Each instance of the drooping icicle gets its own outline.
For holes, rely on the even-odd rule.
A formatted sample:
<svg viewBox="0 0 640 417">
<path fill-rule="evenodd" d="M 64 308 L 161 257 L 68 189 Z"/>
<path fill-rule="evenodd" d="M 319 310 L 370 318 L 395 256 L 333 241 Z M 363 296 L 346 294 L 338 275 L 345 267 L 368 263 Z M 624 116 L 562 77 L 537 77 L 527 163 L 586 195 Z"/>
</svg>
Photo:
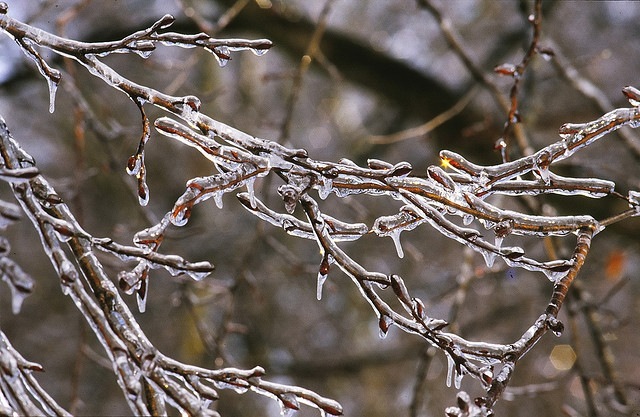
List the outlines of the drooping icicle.
<svg viewBox="0 0 640 417">
<path fill-rule="evenodd" d="M 251 206 L 254 208 L 256 207 L 256 202 L 254 185 L 256 177 L 251 177 L 246 180 L 245 183 L 247 190 Z M 221 208 L 223 207 L 218 207 Z"/>
<path fill-rule="evenodd" d="M 35 284 L 32 278 L 21 269 L 18 264 L 17 264 L 10 259 L 3 256 L 0 260 L 0 270 L 2 270 L 1 279 L 6 282 L 9 287 L 11 292 L 12 310 L 13 314 L 18 314 L 26 297 L 30 295 L 33 291 Z"/>
<path fill-rule="evenodd" d="M 322 292 L 324 284 L 327 278 L 327 275 L 320 272 L 318 272 L 317 278 L 317 282 L 316 297 L 319 302 L 322 298 Z"/>
<path fill-rule="evenodd" d="M 46 77 L 47 81 L 49 94 L 49 111 L 50 113 L 54 113 L 55 109 L 55 102 L 56 94 L 58 86 L 58 81 L 55 80 L 50 77 Z"/>
<path fill-rule="evenodd" d="M 451 388 L 451 384 L 453 379 L 453 375 L 455 371 L 455 362 L 451 355 L 447 353 L 445 356 L 446 356 L 447 360 L 447 371 L 446 386 Z"/>
<path fill-rule="evenodd" d="M 140 282 L 141 283 L 140 287 L 136 292 L 136 299 L 138 308 L 140 313 L 144 313 L 146 310 L 146 306 L 148 291 L 148 277 L 145 276 Z"/>
<path fill-rule="evenodd" d="M 324 200 L 326 199 L 333 189 L 333 182 L 331 178 L 323 177 L 322 177 L 318 185 L 318 194 L 320 198 L 320 199 Z"/>
<path fill-rule="evenodd" d="M 388 236 L 392 238 L 399 258 L 404 258 L 404 252 L 400 240 L 400 235 L 402 231 L 415 229 L 423 220 L 417 216 L 410 206 L 404 206 L 398 214 L 389 216 L 382 216 L 376 219 L 371 229 L 379 236 Z"/>
<path fill-rule="evenodd" d="M 325 254 L 322 260 L 320 265 L 319 270 L 317 277 L 317 286 L 316 297 L 319 302 L 322 298 L 322 290 L 327 278 L 330 269 L 330 265 L 334 262 L 333 256 L 329 254 Z"/>
<path fill-rule="evenodd" d="M 487 268 L 492 268 L 495 262 L 497 255 L 496 253 L 488 250 L 481 250 L 481 253 L 484 259 Z"/>
<path fill-rule="evenodd" d="M 394 230 L 387 235 L 392 238 L 397 254 L 398 257 L 402 259 L 404 256 L 404 252 L 401 244 L 400 237 L 401 232 L 398 230 Z"/>
<path fill-rule="evenodd" d="M 555 283 L 567 274 L 573 263 L 570 261 L 557 260 L 559 261 L 551 261 L 546 263 L 546 268 L 543 268 L 542 271 L 547 277 L 551 282 Z"/>
</svg>

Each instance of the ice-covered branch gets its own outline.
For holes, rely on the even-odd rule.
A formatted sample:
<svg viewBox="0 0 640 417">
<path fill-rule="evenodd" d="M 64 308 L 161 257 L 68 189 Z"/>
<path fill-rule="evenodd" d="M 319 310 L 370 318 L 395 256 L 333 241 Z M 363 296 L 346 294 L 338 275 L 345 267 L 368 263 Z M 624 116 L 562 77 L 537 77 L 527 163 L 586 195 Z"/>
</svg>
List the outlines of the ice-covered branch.
<svg viewBox="0 0 640 417">
<path fill-rule="evenodd" d="M 168 405 L 191 415 L 217 415 L 208 405 L 218 398 L 215 389 L 233 389 L 240 393 L 250 390 L 277 399 L 285 409 L 296 409 L 303 403 L 317 407 L 327 414 L 340 415 L 342 411 L 340 404 L 302 388 L 263 380 L 264 370 L 257 368 L 247 371 L 231 368 L 211 370 L 189 366 L 169 358 L 158 351 L 144 334 L 95 255 L 95 248 L 113 253 L 126 260 L 137 259 L 146 267 L 164 267 L 175 273 L 186 273 L 199 280 L 213 268 L 208 262 L 190 263 L 177 256 L 164 255 L 137 247 L 126 247 L 105 239 L 94 238 L 81 228 L 67 207 L 47 181 L 40 175 L 26 182 L 12 183 L 15 196 L 40 235 L 42 245 L 59 278 L 63 293 L 70 296 L 103 346 L 113 366 L 116 377 L 130 407 L 137 415 L 164 414 Z M 4 158 L 4 165 L 8 170 L 21 169 L 33 163 L 31 158 L 20 159 L 26 154 L 10 136 L 4 121 L 0 119 L 1 137 L 0 150 Z M 19 390 L 21 385 L 2 383 L 2 407 L 33 415 L 39 413 L 26 393 Z M 12 363 L 10 346 L 2 339 L 0 349 L 3 375 L 13 381 L 17 375 Z M 59 415 L 66 415 L 47 397 L 43 397 L 46 404 Z M 5 205 L 3 212 L 16 216 L 13 206 Z M 19 403 L 4 401 L 8 396 L 16 396 Z M 33 391 L 35 396 L 45 393 L 34 385 Z M 24 295 L 13 293 L 14 297 L 21 300 Z M 149 243 L 138 236 L 140 245 Z M 35 383 L 28 378 L 29 385 Z"/>
<path fill-rule="evenodd" d="M 32 373 L 44 370 L 39 364 L 27 361 L 13 347 L 4 333 L 0 330 L 0 414 L 8 416 L 29 415 L 71 416 L 71 414 L 58 405 L 39 384 Z"/>
<path fill-rule="evenodd" d="M 36 169 L 32 158 L 10 138 L 3 123 L 1 179 L 11 184 L 18 201 L 40 235 L 42 245 L 59 277 L 64 293 L 71 297 L 102 343 L 131 409 L 138 414 L 164 413 L 167 405 L 189 414 L 213 414 L 208 404 L 217 399 L 216 389 L 251 390 L 277 399 L 285 411 L 298 409 L 300 403 L 308 403 L 330 414 L 342 414 L 340 404 L 302 388 L 263 381 L 263 368 L 210 370 L 183 364 L 161 354 L 145 336 L 96 256 L 98 250 L 138 264 L 117 276 L 121 290 L 128 294 L 136 293 L 141 312 L 147 304 L 149 270 L 160 268 L 201 281 L 214 269 L 210 262 L 190 262 L 179 256 L 160 254 L 159 249 L 169 228 L 186 226 L 195 207 L 211 198 L 221 210 L 225 194 L 235 192 L 242 206 L 250 213 L 290 235 L 315 241 L 321 252 L 317 276 L 317 298 L 321 300 L 325 283 L 335 266 L 348 276 L 376 314 L 381 338 L 386 336 L 393 326 L 416 335 L 444 353 L 448 363 L 447 384 L 459 388 L 465 374 L 477 379 L 487 394 L 472 401 L 462 392 L 458 395 L 458 406 L 447 410 L 448 415 L 490 415 L 493 406 L 507 388 L 518 362 L 550 330 L 559 335 L 564 328 L 557 316 L 588 255 L 592 239 L 608 225 L 640 214 L 640 192 L 630 190 L 627 197 L 616 191 L 614 182 L 605 179 L 564 177 L 552 172 L 556 164 L 624 126 L 640 127 L 640 91 L 630 86 L 622 90 L 632 107 L 615 109 L 590 122 L 563 124 L 550 144 L 522 158 L 484 167 L 454 152 L 445 150 L 440 152 L 440 166 L 430 165 L 423 174 L 416 174 L 410 163 L 369 159 L 364 167 L 344 158 L 336 162 L 312 159 L 305 149 L 289 148 L 271 140 L 255 137 L 202 113 L 199 99 L 194 96 L 172 96 L 121 76 L 100 59 L 112 53 L 134 53 L 147 58 L 159 43 L 172 46 L 205 48 L 224 64 L 233 50 L 251 50 L 259 56 L 272 45 L 268 40 L 215 40 L 204 34 L 188 35 L 164 32 L 174 21 L 167 15 L 150 27 L 113 42 L 84 43 L 57 37 L 9 17 L 6 5 L 0 3 L 0 26 L 34 62 L 49 84 L 52 110 L 60 74 L 41 57 L 38 48 L 45 48 L 76 61 L 101 80 L 124 93 L 134 102 L 142 120 L 142 135 L 136 151 L 126 163 L 127 172 L 136 178 L 140 204 L 145 206 L 150 199 L 146 180 L 145 147 L 155 128 L 159 134 L 199 152 L 211 163 L 214 174 L 188 179 L 183 192 L 158 223 L 136 233 L 132 246 L 121 245 L 110 239 L 94 237 L 80 226 L 60 197 Z M 404 279 L 392 271 L 372 271 L 341 247 L 342 242 L 391 236 L 399 258 L 405 257 L 400 233 L 427 226 L 480 255 L 489 269 L 501 261 L 510 267 L 542 272 L 551 282 L 550 298 L 538 318 L 512 343 L 491 343 L 464 339 L 442 319 L 433 316 L 420 298 L 415 297 Z M 587 213 L 579 215 L 541 215 L 515 209 L 494 196 L 525 196 L 532 198 L 545 194 L 580 195 L 596 199 L 609 196 L 625 200 L 630 209 L 600 220 Z M 403 204 L 369 220 L 342 221 L 330 214 L 332 206 L 322 202 L 332 194 L 340 198 L 365 195 Z M 515 235 L 534 243 L 545 237 L 576 238 L 571 254 L 559 259 L 505 243 Z M 14 292 L 14 311 L 31 288 L 31 282 L 4 255 L 0 252 L 0 270 Z M 277 207 L 255 196 L 254 183 L 264 177 L 274 177 L 272 194 L 282 198 Z M 532 22 L 536 30 L 531 48 L 513 75 L 520 76 L 538 46 L 540 1 Z M 517 119 L 517 82 L 512 91 L 507 132 Z M 150 121 L 144 108 L 149 103 L 172 115 Z M 16 219 L 18 211 L 12 205 L 0 205 L 0 220 Z"/>
</svg>

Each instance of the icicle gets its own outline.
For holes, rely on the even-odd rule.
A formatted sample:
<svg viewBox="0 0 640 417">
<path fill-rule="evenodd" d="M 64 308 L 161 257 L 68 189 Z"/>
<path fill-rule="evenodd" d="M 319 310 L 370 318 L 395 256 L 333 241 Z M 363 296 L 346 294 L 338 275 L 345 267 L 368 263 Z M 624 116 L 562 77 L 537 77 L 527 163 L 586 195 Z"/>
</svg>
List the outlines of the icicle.
<svg viewBox="0 0 640 417">
<path fill-rule="evenodd" d="M 49 94 L 49 111 L 50 113 L 54 113 L 55 109 L 55 99 L 58 86 L 58 81 L 55 80 L 50 77 L 46 77 L 48 86 Z"/>
<path fill-rule="evenodd" d="M 629 204 L 630 208 L 635 209 L 636 212 L 635 216 L 640 215 L 640 192 L 636 191 L 629 191 L 628 196 Z"/>
<path fill-rule="evenodd" d="M 249 177 L 245 182 L 250 202 L 252 208 L 256 208 L 255 189 L 254 190 L 255 177 Z M 221 209 L 222 207 L 220 204 L 219 208 Z"/>
<path fill-rule="evenodd" d="M 14 286 L 10 285 L 11 292 L 12 306 L 12 311 L 14 315 L 19 314 L 22 305 L 27 296 L 31 293 L 21 291 Z"/>
<path fill-rule="evenodd" d="M 542 272 L 546 275 L 549 280 L 554 283 L 556 282 L 566 275 L 573 263 L 569 261 L 559 260 L 561 261 L 550 261 L 545 264 L 546 268 L 542 268 Z"/>
<path fill-rule="evenodd" d="M 495 241 L 494 246 L 499 250 L 501 247 L 502 243 L 504 239 L 504 237 L 497 235 L 495 237 Z"/>
<path fill-rule="evenodd" d="M 150 57 L 154 50 L 155 49 L 133 49 L 134 54 L 135 53 L 139 56 L 144 59 L 146 59 Z M 136 48 L 145 48 L 148 46 L 146 45 L 140 45 L 140 43 L 139 42 L 137 46 L 136 44 Z"/>
<path fill-rule="evenodd" d="M 149 200 L 149 188 L 144 178 L 144 176 L 140 175 L 138 175 L 138 196 L 139 204 L 144 207 L 148 204 Z"/>
<path fill-rule="evenodd" d="M 230 382 L 214 380 L 213 382 L 216 388 L 221 389 L 230 389 L 239 394 L 243 394 L 248 391 L 250 387 L 247 382 L 240 380 L 233 379 L 233 383 Z"/>
<path fill-rule="evenodd" d="M 386 338 L 387 335 L 390 328 L 393 324 L 393 319 L 387 315 L 383 314 L 381 314 L 379 320 L 379 337 L 382 339 Z"/>
<path fill-rule="evenodd" d="M 323 286 L 328 276 L 329 270 L 330 270 L 330 266 L 334 261 L 333 257 L 329 254 L 325 254 L 321 262 L 317 278 L 317 291 L 316 296 L 318 301 L 322 299 L 322 292 Z"/>
<path fill-rule="evenodd" d="M 399 230 L 392 230 L 387 236 L 391 237 L 394 243 L 396 251 L 397 251 L 397 256 L 402 259 L 404 256 L 404 252 L 401 244 L 400 237 L 401 231 Z"/>
<path fill-rule="evenodd" d="M 266 54 L 269 50 L 269 48 L 251 48 L 249 49 L 254 55 L 258 56 L 262 56 Z"/>
<path fill-rule="evenodd" d="M 487 268 L 492 268 L 494 264 L 497 254 L 491 251 L 482 249 L 481 252 L 482 255 L 486 264 Z"/>
<path fill-rule="evenodd" d="M 186 273 L 189 277 L 195 281 L 201 281 L 205 278 L 211 274 L 211 271 L 205 271 L 189 270 L 185 270 L 184 273 Z"/>
<path fill-rule="evenodd" d="M 136 299 L 138 308 L 140 313 L 144 313 L 146 310 L 146 305 L 148 290 L 148 278 L 145 273 L 145 276 L 141 277 L 140 283 L 140 287 L 136 293 Z"/>
<path fill-rule="evenodd" d="M 447 361 L 448 363 L 447 372 L 446 385 L 447 387 L 451 387 L 452 378 L 455 371 L 455 362 L 451 355 L 447 353 L 446 354 Z"/>
<path fill-rule="evenodd" d="M 320 272 L 318 272 L 317 281 L 317 290 L 316 297 L 319 302 L 322 298 L 322 292 L 323 286 L 327 278 L 327 274 L 323 274 Z"/>
<path fill-rule="evenodd" d="M 417 217 L 413 210 L 410 206 L 404 206 L 398 214 L 390 216 L 381 216 L 375 220 L 372 229 L 377 236 L 388 236 L 392 238 L 399 258 L 403 258 L 404 254 L 400 240 L 400 235 L 402 231 L 411 230 L 417 227 L 423 220 Z"/>
<path fill-rule="evenodd" d="M 213 195 L 214 201 L 218 209 L 222 209 L 223 207 L 223 201 L 222 196 L 223 198 L 223 193 L 221 192 L 215 192 Z M 252 207 L 255 207 L 255 197 L 252 192 L 249 195 L 249 200 Z"/>
<path fill-rule="evenodd" d="M 325 200 L 331 192 L 333 188 L 333 182 L 331 178 L 323 177 L 322 177 L 320 181 L 321 181 L 318 185 L 318 194 L 320 198 L 320 199 Z"/>
<path fill-rule="evenodd" d="M 0 269 L 2 270 L 1 279 L 6 282 L 10 289 L 12 301 L 12 311 L 15 315 L 19 313 L 25 298 L 33 292 L 34 284 L 35 286 L 33 279 L 20 268 L 18 264 L 14 263 L 10 258 L 0 258 Z"/>
</svg>

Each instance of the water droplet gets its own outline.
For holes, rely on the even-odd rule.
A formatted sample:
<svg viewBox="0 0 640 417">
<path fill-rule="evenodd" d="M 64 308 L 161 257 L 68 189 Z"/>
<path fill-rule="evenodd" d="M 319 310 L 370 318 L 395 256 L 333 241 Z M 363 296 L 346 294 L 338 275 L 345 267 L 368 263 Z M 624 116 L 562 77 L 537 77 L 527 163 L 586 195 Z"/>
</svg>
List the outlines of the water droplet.
<svg viewBox="0 0 640 417">
<path fill-rule="evenodd" d="M 463 224 L 466 226 L 470 225 L 473 221 L 474 220 L 474 216 L 470 214 L 464 214 L 463 217 Z"/>
<path fill-rule="evenodd" d="M 183 226 L 187 223 L 191 213 L 191 206 L 185 205 L 176 210 L 175 207 L 171 214 L 170 219 L 171 223 L 179 227 Z"/>
<path fill-rule="evenodd" d="M 230 51 L 228 47 L 223 45 L 224 46 L 218 46 L 211 50 L 218 63 L 220 67 L 225 67 L 230 59 Z"/>
<path fill-rule="evenodd" d="M 258 56 L 262 56 L 266 54 L 269 50 L 269 48 L 250 48 L 250 50 L 254 55 Z"/>
</svg>

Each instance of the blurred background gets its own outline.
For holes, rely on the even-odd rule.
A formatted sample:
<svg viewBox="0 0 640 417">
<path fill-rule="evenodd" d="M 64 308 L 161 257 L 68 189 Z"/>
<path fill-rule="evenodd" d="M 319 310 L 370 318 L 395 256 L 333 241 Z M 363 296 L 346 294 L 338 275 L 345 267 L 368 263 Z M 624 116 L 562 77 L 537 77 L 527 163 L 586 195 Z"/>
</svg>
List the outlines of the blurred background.
<svg viewBox="0 0 640 417">
<path fill-rule="evenodd" d="M 172 30 L 187 33 L 205 32 L 217 37 L 269 38 L 275 45 L 264 57 L 238 51 L 223 69 L 206 51 L 161 47 L 147 60 L 135 55 L 109 56 L 103 60 L 129 79 L 174 95 L 198 95 L 205 114 L 250 134 L 307 150 L 313 159 L 335 161 L 346 157 L 363 166 L 368 158 L 411 163 L 417 176 L 439 163 L 438 150 L 451 149 L 478 163 L 497 164 L 502 160 L 494 149 L 508 116 L 493 94 L 472 74 L 446 40 L 435 15 L 424 1 L 183 0 L 33 1 L 8 0 L 9 15 L 50 32 L 85 41 L 115 40 L 147 27 L 167 12 L 178 18 Z M 245 212 L 232 193 L 225 195 L 223 211 L 210 202 L 198 205 L 186 227 L 172 228 L 160 251 L 215 263 L 216 272 L 200 283 L 153 270 L 146 314 L 137 313 L 134 297 L 125 296 L 146 334 L 162 352 L 181 361 L 211 368 L 264 366 L 270 380 L 302 386 L 339 401 L 348 416 L 440 416 L 455 400 L 456 389 L 446 387 L 447 359 L 420 339 L 393 328 L 385 339 L 379 339 L 377 318 L 348 277 L 333 268 L 320 301 L 316 300 L 316 276 L 321 258 L 316 243 L 292 237 Z M 188 179 L 212 174 L 214 168 L 198 152 L 153 133 L 146 155 L 151 201 L 141 209 L 125 170 L 127 158 L 136 151 L 141 129 L 136 105 L 79 66 L 42 51 L 50 64 L 64 72 L 52 115 L 46 81 L 8 36 L 0 37 L 0 112 L 14 135 L 91 234 L 129 244 L 134 234 L 162 217 L 181 194 Z M 565 415 L 637 416 L 640 409 L 640 296 L 640 221 L 633 219 L 611 226 L 595 238 L 576 290 L 560 316 L 567 330 L 558 338 L 549 333 L 518 365 L 510 389 L 494 409 L 500 416 Z M 522 126 L 532 150 L 560 140 L 556 132 L 563 123 L 591 121 L 613 108 L 629 106 L 620 91 L 626 85 L 640 86 L 639 4 L 634 2 L 544 2 L 540 45 L 554 52 L 532 57 L 517 94 Z M 405 259 L 398 259 L 391 239 L 372 236 L 340 245 L 367 269 L 402 275 L 411 293 L 425 301 L 430 316 L 450 320 L 454 329 L 467 339 L 503 343 L 515 342 L 544 310 L 553 287 L 542 274 L 507 268 L 502 261 L 488 269 L 481 257 L 425 226 L 402 234 Z M 37 378 L 61 405 L 79 415 L 130 415 L 103 352 L 69 298 L 62 296 L 58 279 L 26 218 L 4 232 L 12 244 L 11 255 L 38 283 L 18 315 L 12 315 L 9 288 L 0 283 L 0 326 L 20 353 L 46 368 Z M 462 51 L 507 100 L 514 79 L 493 73 L 495 65 L 520 62 L 532 40 L 532 1 L 432 1 L 458 34 Z M 626 127 L 557 165 L 554 172 L 577 177 L 593 177 L 615 181 L 619 193 L 640 189 L 640 136 Z M 340 199 L 332 195 L 320 204 L 324 213 L 346 221 L 372 223 L 377 216 L 397 213 L 399 203 L 388 198 L 356 197 Z M 535 201 L 545 213 L 587 214 L 601 220 L 628 208 L 619 198 L 539 197 Z M 257 395 L 222 391 L 217 410 L 224 416 L 279 416 L 277 403 Z M 279 207 L 275 178 L 257 181 L 257 196 L 272 207 Z M 540 239 L 511 241 L 544 260 L 546 243 Z M 570 256 L 576 240 L 571 236 L 553 241 L 561 256 Z M 112 277 L 129 266 L 106 255 L 102 259 Z M 466 377 L 461 387 L 472 395 L 482 395 L 476 381 Z M 432 130 L 425 124 L 448 110 L 452 117 Z M 506 138 L 511 159 L 523 152 L 511 135 Z M 523 211 L 530 209 L 515 198 L 502 204 Z M 296 416 L 318 416 L 318 411 L 304 407 Z M 3 185 L 0 197 L 13 202 L 8 185 Z M 163 113 L 146 107 L 151 120 Z M 603 356 L 611 357 L 610 367 L 602 367 Z"/>
</svg>

